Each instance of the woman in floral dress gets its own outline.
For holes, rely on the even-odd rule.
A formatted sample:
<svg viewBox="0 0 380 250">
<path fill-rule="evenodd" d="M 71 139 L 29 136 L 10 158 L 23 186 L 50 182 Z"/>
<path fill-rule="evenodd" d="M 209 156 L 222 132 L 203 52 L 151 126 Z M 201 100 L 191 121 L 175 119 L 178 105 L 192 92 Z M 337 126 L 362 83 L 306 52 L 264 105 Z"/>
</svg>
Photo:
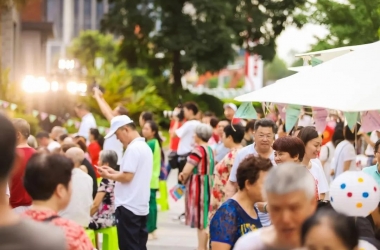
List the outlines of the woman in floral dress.
<svg viewBox="0 0 380 250">
<path fill-rule="evenodd" d="M 196 145 L 188 157 L 187 162 L 183 170 L 179 175 L 179 181 L 186 185 L 185 202 L 185 214 L 186 224 L 192 228 L 198 228 L 198 250 L 207 250 L 207 236 L 206 229 L 208 225 L 208 217 L 209 213 L 212 184 L 212 176 L 214 172 L 214 158 L 212 149 L 207 143 L 212 135 L 212 129 L 210 125 L 205 124 L 201 124 L 196 127 L 194 139 Z"/>
<path fill-rule="evenodd" d="M 229 125 L 224 128 L 223 140 L 224 146 L 232 150 L 225 156 L 221 162 L 216 165 L 214 173 L 214 181 L 212 190 L 210 210 L 209 217 L 209 221 L 210 221 L 218 208 L 222 205 L 225 200 L 225 186 L 228 181 L 230 172 L 237 152 L 242 148 L 241 142 L 244 137 L 245 131 L 243 126 L 239 125 Z"/>
<path fill-rule="evenodd" d="M 115 225 L 115 214 L 114 195 L 114 191 L 115 181 L 103 178 L 100 183 L 98 190 L 92 205 L 90 215 L 91 213 L 92 218 L 88 227 L 91 229 L 95 230 L 103 228 L 111 227 Z M 111 167 L 117 171 L 117 165 L 118 157 L 115 151 L 111 150 L 105 150 L 100 153 L 98 166 L 107 166 Z"/>
</svg>

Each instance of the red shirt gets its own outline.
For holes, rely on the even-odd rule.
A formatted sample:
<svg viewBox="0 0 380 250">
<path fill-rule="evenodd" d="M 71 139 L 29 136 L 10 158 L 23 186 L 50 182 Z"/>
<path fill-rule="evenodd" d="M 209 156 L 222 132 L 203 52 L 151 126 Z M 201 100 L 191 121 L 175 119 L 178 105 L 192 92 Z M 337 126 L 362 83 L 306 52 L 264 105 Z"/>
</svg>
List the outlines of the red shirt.
<svg viewBox="0 0 380 250">
<path fill-rule="evenodd" d="M 233 118 L 231 122 L 233 125 L 240 124 L 241 123 L 241 119 L 239 118 Z"/>
<path fill-rule="evenodd" d="M 54 219 L 49 222 L 63 229 L 65 233 L 66 237 L 66 241 L 68 245 L 68 250 L 93 250 L 94 248 L 85 231 L 83 227 L 80 226 L 74 222 L 64 218 L 59 217 Z M 54 211 L 49 209 L 43 210 L 36 210 L 30 209 L 24 212 L 23 216 L 28 217 L 36 221 L 42 221 L 53 216 L 59 215 Z"/>
<path fill-rule="evenodd" d="M 170 138 L 170 150 L 174 151 L 176 152 L 178 148 L 178 146 L 180 139 L 179 137 L 173 137 L 175 138 Z M 170 129 L 172 129 L 176 121 L 175 120 L 171 120 L 170 125 Z M 181 127 L 183 123 L 184 122 L 179 122 L 179 125 L 177 129 Z"/>
<path fill-rule="evenodd" d="M 100 145 L 96 142 L 92 142 L 88 145 L 87 150 L 90 156 L 91 160 L 92 166 L 98 166 L 99 156 L 101 149 Z M 97 178 L 101 177 L 100 176 L 97 170 L 97 168 L 94 168 L 96 175 Z"/>
<path fill-rule="evenodd" d="M 28 147 L 23 148 L 17 148 L 17 153 L 20 154 L 21 159 L 18 165 L 17 165 L 12 173 L 10 181 L 10 197 L 9 202 L 13 209 L 20 206 L 29 206 L 32 204 L 32 200 L 26 191 L 23 184 L 23 179 L 27 163 L 32 155 L 35 153 L 35 149 Z"/>
</svg>

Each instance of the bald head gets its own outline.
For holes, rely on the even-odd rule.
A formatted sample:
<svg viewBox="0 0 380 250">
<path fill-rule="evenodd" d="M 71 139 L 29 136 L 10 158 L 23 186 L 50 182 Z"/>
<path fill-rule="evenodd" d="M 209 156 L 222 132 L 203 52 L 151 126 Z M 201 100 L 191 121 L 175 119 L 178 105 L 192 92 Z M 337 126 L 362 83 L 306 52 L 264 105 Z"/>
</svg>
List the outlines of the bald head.
<svg viewBox="0 0 380 250">
<path fill-rule="evenodd" d="M 65 132 L 65 128 L 59 126 L 55 126 L 55 128 L 54 126 L 51 132 L 51 136 L 53 140 L 54 138 L 56 141 L 59 137 L 60 136 L 63 134 L 65 134 L 66 130 Z"/>
<path fill-rule="evenodd" d="M 66 151 L 65 155 L 69 158 L 74 162 L 75 167 L 78 167 L 83 164 L 82 163 L 85 158 L 85 154 L 84 154 L 83 150 L 77 147 L 72 147 Z"/>
</svg>

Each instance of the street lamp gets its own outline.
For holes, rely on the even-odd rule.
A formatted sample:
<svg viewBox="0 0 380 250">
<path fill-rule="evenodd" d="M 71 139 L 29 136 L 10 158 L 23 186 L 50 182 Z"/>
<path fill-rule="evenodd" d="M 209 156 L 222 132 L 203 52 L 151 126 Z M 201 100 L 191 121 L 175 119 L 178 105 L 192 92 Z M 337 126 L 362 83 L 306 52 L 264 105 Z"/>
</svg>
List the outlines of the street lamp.
<svg viewBox="0 0 380 250">
<path fill-rule="evenodd" d="M 60 59 L 58 62 L 58 68 L 62 70 L 71 70 L 75 68 L 75 61 L 73 60 Z"/>
</svg>

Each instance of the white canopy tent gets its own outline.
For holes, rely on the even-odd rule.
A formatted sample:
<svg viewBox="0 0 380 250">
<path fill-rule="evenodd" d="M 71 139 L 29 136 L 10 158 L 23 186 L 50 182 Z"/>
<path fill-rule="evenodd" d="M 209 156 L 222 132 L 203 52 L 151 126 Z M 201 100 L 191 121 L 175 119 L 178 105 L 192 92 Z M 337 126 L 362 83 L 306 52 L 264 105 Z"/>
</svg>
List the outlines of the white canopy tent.
<svg viewBox="0 0 380 250">
<path fill-rule="evenodd" d="M 287 104 L 295 104 L 316 107 L 320 107 L 344 111 L 357 111 L 380 110 L 380 103 L 379 99 L 380 89 L 380 42 L 361 46 L 354 51 L 325 62 L 317 66 L 280 80 L 273 84 L 253 92 L 236 97 L 235 100 L 243 102 L 269 102 Z"/>
<path fill-rule="evenodd" d="M 312 52 L 297 54 L 294 56 L 301 58 L 308 59 L 312 59 L 310 58 L 315 57 L 325 62 L 330 60 L 348 53 L 356 50 L 368 45 L 358 45 L 356 46 L 349 46 L 320 51 Z"/>
</svg>

